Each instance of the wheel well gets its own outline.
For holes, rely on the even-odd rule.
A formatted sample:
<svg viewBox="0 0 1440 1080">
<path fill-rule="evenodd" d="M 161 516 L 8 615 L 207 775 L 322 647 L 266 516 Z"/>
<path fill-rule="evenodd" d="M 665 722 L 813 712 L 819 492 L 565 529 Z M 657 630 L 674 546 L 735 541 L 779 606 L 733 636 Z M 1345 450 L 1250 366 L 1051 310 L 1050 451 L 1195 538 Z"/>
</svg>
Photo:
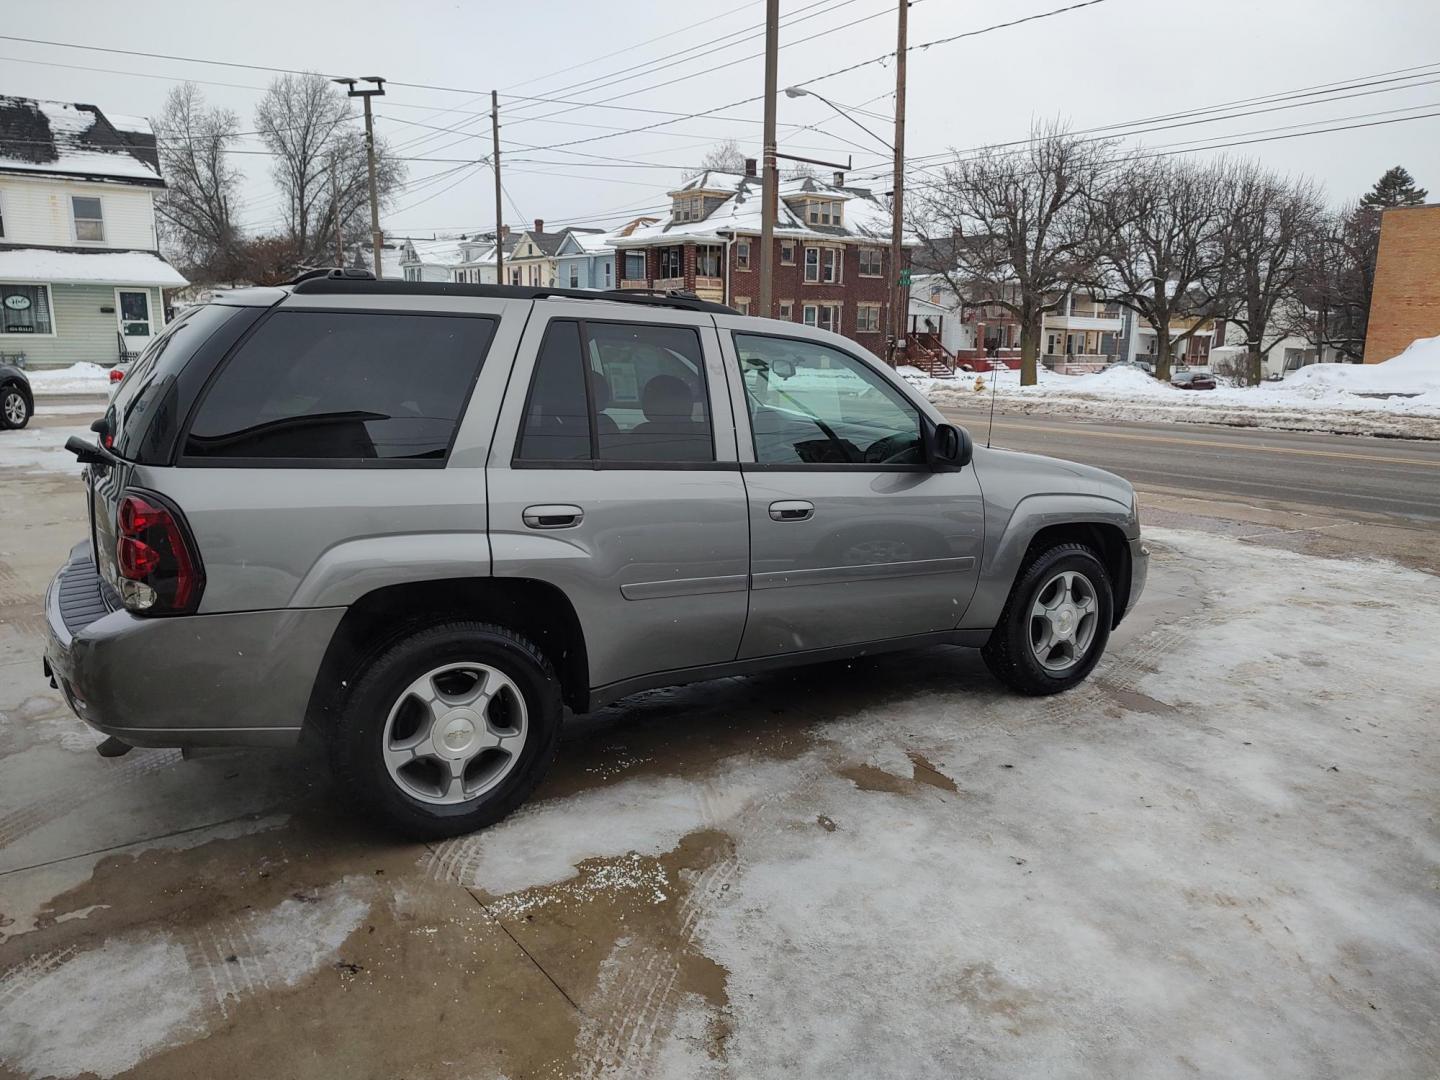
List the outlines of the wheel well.
<svg viewBox="0 0 1440 1080">
<path fill-rule="evenodd" d="M 1129 545 L 1122 529 L 1112 524 L 1096 522 L 1073 522 L 1046 526 L 1038 531 L 1031 540 L 1021 564 L 1026 567 L 1033 558 L 1042 552 L 1060 544 L 1079 543 L 1095 550 L 1106 570 L 1114 597 L 1113 625 L 1117 625 L 1127 607 L 1131 576 L 1129 572 L 1130 554 Z"/>
<path fill-rule="evenodd" d="M 391 644 L 425 626 L 459 617 L 501 624 L 532 640 L 552 662 L 560 679 L 563 701 L 578 713 L 586 710 L 589 696 L 588 662 L 582 629 L 572 604 L 562 591 L 551 584 L 531 579 L 464 578 L 432 580 L 385 587 L 369 592 L 351 605 L 336 629 L 317 673 L 306 718 L 325 720 L 340 701 L 344 690 L 356 671 Z"/>
<path fill-rule="evenodd" d="M 28 408 L 33 409 L 33 399 L 31 389 L 26 383 L 14 378 L 0 379 L 0 390 L 12 387 L 20 392 L 22 396 L 26 399 Z"/>
</svg>

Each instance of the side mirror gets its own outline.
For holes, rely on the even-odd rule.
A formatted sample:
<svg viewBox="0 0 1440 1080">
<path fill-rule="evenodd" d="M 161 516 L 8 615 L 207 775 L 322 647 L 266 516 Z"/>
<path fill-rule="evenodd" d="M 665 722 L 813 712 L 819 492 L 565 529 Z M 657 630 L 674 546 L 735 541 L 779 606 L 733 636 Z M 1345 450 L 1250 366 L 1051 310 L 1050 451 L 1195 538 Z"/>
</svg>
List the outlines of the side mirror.
<svg viewBox="0 0 1440 1080">
<path fill-rule="evenodd" d="M 943 423 L 935 426 L 932 433 L 929 458 L 932 468 L 939 470 L 962 468 L 970 463 L 973 457 L 973 440 L 965 429 L 949 424 Z"/>
</svg>

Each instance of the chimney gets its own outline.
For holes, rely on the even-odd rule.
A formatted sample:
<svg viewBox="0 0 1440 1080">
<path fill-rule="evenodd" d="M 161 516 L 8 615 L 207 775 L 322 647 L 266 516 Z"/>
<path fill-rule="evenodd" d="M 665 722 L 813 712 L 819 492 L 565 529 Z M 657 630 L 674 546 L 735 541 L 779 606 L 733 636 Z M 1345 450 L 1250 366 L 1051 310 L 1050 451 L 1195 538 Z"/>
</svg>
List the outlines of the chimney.
<svg viewBox="0 0 1440 1080">
<path fill-rule="evenodd" d="M 536 233 L 544 233 L 544 223 L 543 219 L 536 218 L 538 219 L 534 219 L 534 227 Z"/>
<path fill-rule="evenodd" d="M 757 177 L 757 160 L 753 158 L 745 158 L 744 163 L 745 176 L 750 177 Z"/>
<path fill-rule="evenodd" d="M 840 171 L 833 172 L 833 185 L 836 187 L 844 187 L 845 176 L 844 172 Z"/>
</svg>

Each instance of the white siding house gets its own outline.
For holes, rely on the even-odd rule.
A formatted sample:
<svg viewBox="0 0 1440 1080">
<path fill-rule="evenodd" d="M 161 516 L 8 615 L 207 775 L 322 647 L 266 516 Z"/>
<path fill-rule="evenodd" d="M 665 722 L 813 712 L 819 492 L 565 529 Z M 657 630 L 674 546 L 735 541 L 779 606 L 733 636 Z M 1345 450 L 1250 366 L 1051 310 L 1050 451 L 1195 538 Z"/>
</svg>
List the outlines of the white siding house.
<svg viewBox="0 0 1440 1080">
<path fill-rule="evenodd" d="M 78 362 L 113 363 L 124 353 L 138 352 L 165 326 L 163 289 L 184 286 L 187 281 L 158 254 L 154 194 L 163 189 L 154 137 L 143 120 L 111 120 L 93 106 L 0 96 L 0 356 L 23 359 L 28 366 L 66 365 Z"/>
</svg>

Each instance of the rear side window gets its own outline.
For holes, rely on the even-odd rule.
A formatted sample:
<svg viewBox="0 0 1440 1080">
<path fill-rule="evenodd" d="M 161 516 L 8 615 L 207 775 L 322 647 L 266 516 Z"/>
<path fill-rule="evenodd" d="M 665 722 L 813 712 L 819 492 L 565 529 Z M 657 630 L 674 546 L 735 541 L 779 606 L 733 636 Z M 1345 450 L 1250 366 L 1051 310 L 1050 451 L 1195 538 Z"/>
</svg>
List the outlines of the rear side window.
<svg viewBox="0 0 1440 1080">
<path fill-rule="evenodd" d="M 669 464 L 714 462 L 715 452 L 701 342 L 695 328 L 646 324 L 557 320 L 547 329 L 531 385 L 516 460 L 534 463 L 626 463 L 633 466 L 662 468 Z"/>
<path fill-rule="evenodd" d="M 194 458 L 261 459 L 306 462 L 443 463 L 495 329 L 494 319 L 460 316 L 298 311 L 281 311 L 268 318 L 231 358 L 208 391 L 186 437 L 184 455 Z"/>
</svg>

